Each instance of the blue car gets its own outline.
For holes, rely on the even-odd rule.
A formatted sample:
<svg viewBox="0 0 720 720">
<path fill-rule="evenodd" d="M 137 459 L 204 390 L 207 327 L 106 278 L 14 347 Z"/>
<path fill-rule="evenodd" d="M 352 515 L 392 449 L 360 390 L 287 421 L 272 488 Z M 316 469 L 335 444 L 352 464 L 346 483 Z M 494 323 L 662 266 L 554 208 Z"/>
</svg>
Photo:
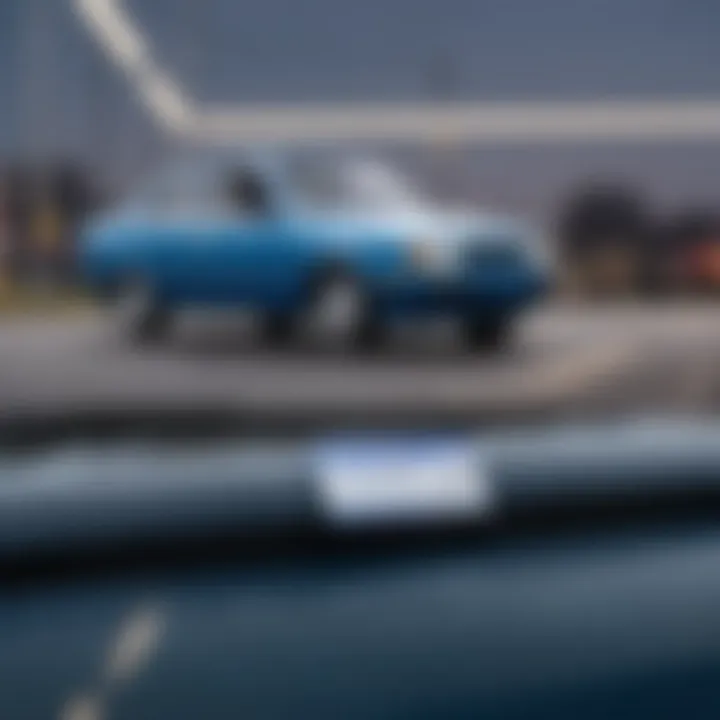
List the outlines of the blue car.
<svg viewBox="0 0 720 720">
<path fill-rule="evenodd" d="M 335 150 L 308 149 L 273 153 L 245 153 L 223 150 L 192 151 L 147 181 L 136 195 L 87 227 L 80 250 L 81 268 L 89 286 L 113 303 L 121 326 L 136 339 L 156 339 L 166 332 L 175 313 L 184 307 L 244 307 L 256 312 L 263 337 L 272 342 L 288 341 L 299 328 L 366 349 L 379 344 L 390 321 L 403 318 L 448 315 L 460 320 L 472 345 L 494 348 L 503 342 L 518 314 L 538 299 L 548 285 L 549 266 L 535 234 L 513 218 L 466 211 L 439 210 L 421 196 L 402 177 L 382 162 Z"/>
</svg>

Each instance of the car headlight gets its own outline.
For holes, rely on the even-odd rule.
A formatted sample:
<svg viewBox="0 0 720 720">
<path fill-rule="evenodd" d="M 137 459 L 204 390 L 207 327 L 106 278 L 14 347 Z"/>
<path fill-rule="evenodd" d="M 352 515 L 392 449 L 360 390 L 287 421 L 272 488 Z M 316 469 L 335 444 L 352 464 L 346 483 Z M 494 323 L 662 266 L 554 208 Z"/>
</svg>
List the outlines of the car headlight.
<svg viewBox="0 0 720 720">
<path fill-rule="evenodd" d="M 553 246 L 548 237 L 544 236 L 534 236 L 529 239 L 526 245 L 529 256 L 538 267 L 547 272 L 551 272 L 555 269 L 556 263 L 556 259 Z"/>
<path fill-rule="evenodd" d="M 440 241 L 421 241 L 410 243 L 410 265 L 415 270 L 426 273 L 447 273 L 456 270 L 458 262 L 458 253 L 450 244 Z"/>
</svg>

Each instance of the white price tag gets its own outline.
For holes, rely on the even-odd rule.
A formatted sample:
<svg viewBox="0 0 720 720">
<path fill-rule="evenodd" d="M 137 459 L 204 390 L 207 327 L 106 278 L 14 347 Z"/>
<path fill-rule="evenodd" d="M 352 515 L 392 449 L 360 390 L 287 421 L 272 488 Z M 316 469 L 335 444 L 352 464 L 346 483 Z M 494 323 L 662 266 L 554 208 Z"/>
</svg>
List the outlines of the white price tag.
<svg viewBox="0 0 720 720">
<path fill-rule="evenodd" d="M 318 452 L 318 478 L 321 503 L 327 518 L 335 525 L 359 525 L 434 522 L 482 517 L 491 507 L 491 489 L 486 468 L 476 444 L 465 440 L 384 438 L 376 439 L 339 440 L 322 445 Z"/>
</svg>

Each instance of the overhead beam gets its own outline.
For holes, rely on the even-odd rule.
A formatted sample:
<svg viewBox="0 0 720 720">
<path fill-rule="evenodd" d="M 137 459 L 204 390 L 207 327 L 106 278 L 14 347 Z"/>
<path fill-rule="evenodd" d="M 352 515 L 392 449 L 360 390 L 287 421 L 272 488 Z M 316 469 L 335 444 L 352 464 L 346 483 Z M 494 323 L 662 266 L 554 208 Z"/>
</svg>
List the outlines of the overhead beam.
<svg viewBox="0 0 720 720">
<path fill-rule="evenodd" d="M 121 0 L 72 0 L 77 15 L 107 56 L 123 73 L 148 112 L 164 131 L 190 140 L 223 143 L 269 141 L 359 140 L 401 141 L 441 141 L 515 144 L 526 143 L 570 143 L 688 141 L 720 139 L 720 102 L 707 101 L 689 102 L 665 101 L 644 102 L 608 101 L 504 102 L 264 105 L 242 104 L 232 106 L 200 105 L 169 70 L 160 66 L 154 56 L 150 40 L 130 15 Z"/>
</svg>

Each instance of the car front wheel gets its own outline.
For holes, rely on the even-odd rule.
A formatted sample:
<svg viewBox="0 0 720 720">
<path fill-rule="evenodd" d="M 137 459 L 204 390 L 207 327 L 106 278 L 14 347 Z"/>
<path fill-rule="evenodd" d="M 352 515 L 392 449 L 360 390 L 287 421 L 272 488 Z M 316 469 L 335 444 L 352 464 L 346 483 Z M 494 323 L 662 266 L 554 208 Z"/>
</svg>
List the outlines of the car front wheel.
<svg viewBox="0 0 720 720">
<path fill-rule="evenodd" d="M 360 350 L 370 350 L 381 344 L 384 334 L 382 324 L 362 283 L 350 274 L 338 271 L 327 274 L 316 283 L 311 295 L 307 316 L 308 328 L 312 335 L 322 341 Z"/>
<path fill-rule="evenodd" d="M 170 321 L 170 312 L 159 303 L 150 286 L 142 282 L 134 281 L 123 284 L 115 294 L 113 311 L 116 326 L 124 337 L 134 342 L 152 342 L 161 339 L 167 332 Z"/>
</svg>

